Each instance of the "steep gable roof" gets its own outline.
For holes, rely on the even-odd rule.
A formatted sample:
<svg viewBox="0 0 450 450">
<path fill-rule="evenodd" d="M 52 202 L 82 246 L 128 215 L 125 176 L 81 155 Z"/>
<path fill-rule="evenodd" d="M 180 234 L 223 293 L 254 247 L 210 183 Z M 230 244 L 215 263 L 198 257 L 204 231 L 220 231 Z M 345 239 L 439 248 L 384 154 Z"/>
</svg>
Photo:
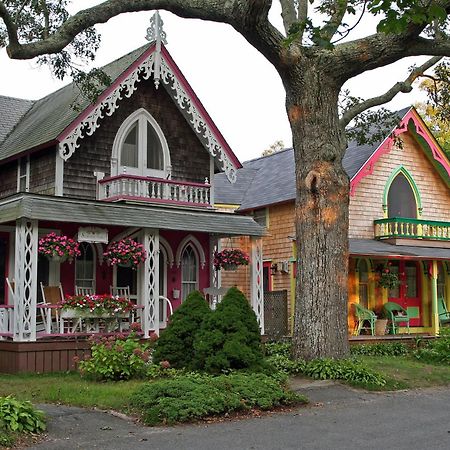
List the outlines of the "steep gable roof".
<svg viewBox="0 0 450 450">
<path fill-rule="evenodd" d="M 240 205 L 240 211 L 255 209 L 278 203 L 295 200 L 295 173 L 294 150 L 290 148 L 273 154 L 248 161 L 243 163 L 243 168 L 238 171 L 238 183 L 232 185 L 226 184 L 222 174 L 216 174 L 215 179 L 215 203 L 220 204 Z M 450 186 L 450 167 L 449 162 L 414 108 L 408 107 L 397 112 L 400 124 L 394 133 L 398 135 L 406 131 L 410 131 L 446 183 Z M 343 159 L 343 166 L 351 181 L 352 194 L 360 179 L 372 172 L 373 166 L 379 157 L 391 147 L 393 138 L 389 135 L 383 139 L 372 144 L 358 145 L 355 141 L 350 142 Z"/>
<path fill-rule="evenodd" d="M 34 102 L 30 100 L 16 98 L 4 96 L 0 96 L 0 145 L 20 122 L 22 118 L 31 108 Z"/>
<path fill-rule="evenodd" d="M 86 135 L 91 135 L 100 125 L 102 119 L 113 114 L 124 96 L 131 97 L 140 81 L 155 75 L 156 65 L 160 64 L 158 71 L 158 83 L 161 82 L 208 152 L 214 157 L 219 170 L 224 170 L 229 180 L 234 182 L 236 170 L 242 166 L 239 161 L 214 123 L 165 47 L 161 47 L 161 52 L 156 57 L 155 43 L 143 46 L 102 68 L 110 77 L 112 82 L 92 105 L 81 93 L 77 85 L 72 83 L 35 102 L 0 146 L 0 162 L 34 149 L 59 143 L 61 157 L 67 160 L 80 145 L 79 141 Z"/>
</svg>

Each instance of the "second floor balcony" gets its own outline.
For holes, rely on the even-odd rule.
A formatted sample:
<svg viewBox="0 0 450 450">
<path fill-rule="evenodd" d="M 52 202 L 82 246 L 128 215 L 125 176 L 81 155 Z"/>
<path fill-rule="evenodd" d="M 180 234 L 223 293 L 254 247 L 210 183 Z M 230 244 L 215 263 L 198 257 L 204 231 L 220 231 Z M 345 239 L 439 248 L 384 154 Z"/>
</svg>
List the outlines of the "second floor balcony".
<svg viewBox="0 0 450 450">
<path fill-rule="evenodd" d="M 450 222 L 446 222 L 406 218 L 387 218 L 385 219 L 379 219 L 374 221 L 374 233 L 376 239 L 415 239 L 435 241 L 450 241 Z"/>
<path fill-rule="evenodd" d="M 211 186 L 207 181 L 204 183 L 199 183 L 184 181 L 178 181 L 158 178 L 121 174 L 121 175 L 104 178 L 98 181 L 98 199 L 106 201 L 144 201 L 156 203 L 175 204 L 186 206 L 205 207 L 211 207 Z"/>
</svg>

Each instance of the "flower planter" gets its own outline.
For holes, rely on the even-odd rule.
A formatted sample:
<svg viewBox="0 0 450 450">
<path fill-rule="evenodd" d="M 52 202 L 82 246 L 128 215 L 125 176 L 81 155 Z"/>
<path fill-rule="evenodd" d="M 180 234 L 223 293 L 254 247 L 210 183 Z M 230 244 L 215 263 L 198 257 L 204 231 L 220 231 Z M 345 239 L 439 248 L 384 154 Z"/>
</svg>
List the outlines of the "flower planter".
<svg viewBox="0 0 450 450">
<path fill-rule="evenodd" d="M 63 308 L 59 316 L 63 319 L 103 319 L 124 318 L 128 318 L 131 314 L 128 312 L 115 313 L 114 311 L 108 312 L 92 312 L 88 310 L 85 310 L 73 308 Z"/>
<path fill-rule="evenodd" d="M 47 259 L 51 262 L 59 263 L 63 263 L 63 262 L 67 261 L 68 257 L 66 256 L 47 256 Z"/>
<path fill-rule="evenodd" d="M 223 269 L 226 271 L 236 271 L 238 267 L 238 265 L 236 264 L 226 264 L 228 265 L 223 265 Z"/>
<path fill-rule="evenodd" d="M 388 319 L 377 319 L 375 323 L 375 335 L 380 336 L 385 335 L 386 333 L 387 326 L 388 322 Z"/>
</svg>

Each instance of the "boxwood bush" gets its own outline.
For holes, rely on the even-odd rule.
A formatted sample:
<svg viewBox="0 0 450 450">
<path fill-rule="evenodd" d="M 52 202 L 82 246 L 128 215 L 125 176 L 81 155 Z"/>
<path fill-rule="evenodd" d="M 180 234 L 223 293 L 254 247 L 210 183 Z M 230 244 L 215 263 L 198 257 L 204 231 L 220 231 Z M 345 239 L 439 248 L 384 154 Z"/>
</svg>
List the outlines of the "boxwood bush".
<svg viewBox="0 0 450 450">
<path fill-rule="evenodd" d="M 260 332 L 256 316 L 243 293 L 234 286 L 225 295 L 215 310 L 205 319 L 199 332 L 195 335 L 194 344 L 194 367 L 212 373 L 218 373 L 232 369 L 256 368 L 261 366 L 263 359 Z"/>
<path fill-rule="evenodd" d="M 200 292 L 194 290 L 186 299 L 177 310 L 173 314 L 167 327 L 161 334 L 156 344 L 152 357 L 154 362 L 168 361 L 172 367 L 178 368 L 191 367 L 194 359 L 194 339 L 200 328 L 203 321 L 207 319 L 211 313 L 209 306 Z"/>
<path fill-rule="evenodd" d="M 216 377 L 197 374 L 193 376 L 188 375 L 156 381 L 143 386 L 131 396 L 131 404 L 141 411 L 144 422 L 149 425 L 156 425 L 161 423 L 170 424 L 195 420 L 228 412 L 246 410 L 254 408 L 265 410 L 281 405 L 287 405 L 297 403 L 307 403 L 306 399 L 286 390 L 274 379 L 264 374 L 251 374 L 238 373 Z"/>
</svg>

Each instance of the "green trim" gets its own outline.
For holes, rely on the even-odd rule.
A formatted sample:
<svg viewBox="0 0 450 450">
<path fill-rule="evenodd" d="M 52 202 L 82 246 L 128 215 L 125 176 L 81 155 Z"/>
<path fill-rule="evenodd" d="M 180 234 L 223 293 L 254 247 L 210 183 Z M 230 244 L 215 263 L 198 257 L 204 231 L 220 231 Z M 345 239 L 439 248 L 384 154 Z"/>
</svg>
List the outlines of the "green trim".
<svg viewBox="0 0 450 450">
<path fill-rule="evenodd" d="M 388 196 L 391 185 L 395 178 L 401 173 L 405 176 L 411 187 L 416 201 L 416 211 L 417 217 L 421 217 L 422 213 L 422 203 L 420 193 L 418 188 L 412 176 L 408 170 L 402 165 L 400 165 L 391 173 L 386 183 L 383 193 L 383 211 L 386 218 L 387 218 L 388 208 Z"/>
<path fill-rule="evenodd" d="M 374 220 L 375 232 L 375 239 L 400 238 L 418 239 L 444 241 L 450 241 L 450 222 L 446 222 L 406 218 L 386 218 Z M 426 229 L 426 231 L 424 235 L 424 225 Z M 378 225 L 387 225 L 383 227 Z"/>
</svg>

